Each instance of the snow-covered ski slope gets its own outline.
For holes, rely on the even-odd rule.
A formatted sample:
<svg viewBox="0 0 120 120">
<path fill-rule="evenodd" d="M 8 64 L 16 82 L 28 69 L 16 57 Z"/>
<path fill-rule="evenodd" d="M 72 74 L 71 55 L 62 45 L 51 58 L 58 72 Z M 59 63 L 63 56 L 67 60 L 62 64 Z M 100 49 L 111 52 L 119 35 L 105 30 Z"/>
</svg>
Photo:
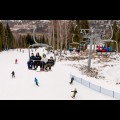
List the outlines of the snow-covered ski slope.
<svg viewBox="0 0 120 120">
<path fill-rule="evenodd" d="M 63 64 L 63 62 L 56 62 L 55 66 L 53 68 L 52 66 L 52 71 L 46 72 L 37 72 L 32 70 L 28 70 L 27 66 L 28 56 L 28 51 L 26 48 L 23 53 L 19 51 L 15 50 L 0 52 L 0 100 L 74 100 L 71 98 L 72 93 L 70 92 L 77 88 L 78 93 L 76 96 L 75 100 L 113 100 L 113 98 L 97 92 L 86 87 L 74 81 L 73 85 L 71 85 L 69 84 L 70 80 L 70 75 L 69 71 L 72 71 L 72 67 L 71 69 Z M 34 82 L 34 78 L 36 77 L 38 79 L 39 83 L 39 87 L 36 86 Z M 11 72 L 14 70 L 15 72 L 16 78 L 12 78 Z M 18 64 L 15 64 L 15 59 L 17 58 L 18 60 Z"/>
</svg>

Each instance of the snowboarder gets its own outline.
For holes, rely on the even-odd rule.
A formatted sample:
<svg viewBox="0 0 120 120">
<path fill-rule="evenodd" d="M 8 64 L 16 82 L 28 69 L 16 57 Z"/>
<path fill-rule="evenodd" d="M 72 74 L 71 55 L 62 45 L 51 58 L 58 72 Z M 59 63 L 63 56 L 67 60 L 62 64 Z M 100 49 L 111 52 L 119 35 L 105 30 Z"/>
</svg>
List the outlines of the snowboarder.
<svg viewBox="0 0 120 120">
<path fill-rule="evenodd" d="M 73 75 L 70 82 L 71 85 L 73 83 L 74 79 Z"/>
<path fill-rule="evenodd" d="M 12 73 L 11 72 L 12 75 L 12 79 L 14 77 L 15 79 L 15 72 L 13 70 Z"/>
<path fill-rule="evenodd" d="M 38 83 L 38 81 L 36 77 L 35 78 L 35 83 L 38 87 L 39 86 Z"/>
<path fill-rule="evenodd" d="M 78 93 L 76 87 L 74 91 L 70 91 L 73 92 L 73 96 L 70 97 L 75 98 L 76 94 Z"/>
</svg>

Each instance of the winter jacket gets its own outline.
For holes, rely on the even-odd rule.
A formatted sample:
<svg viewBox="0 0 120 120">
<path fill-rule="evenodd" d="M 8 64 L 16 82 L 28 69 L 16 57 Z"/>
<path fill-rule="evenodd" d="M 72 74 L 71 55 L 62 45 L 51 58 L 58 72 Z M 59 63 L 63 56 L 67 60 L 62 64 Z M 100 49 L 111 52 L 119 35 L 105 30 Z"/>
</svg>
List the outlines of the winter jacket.
<svg viewBox="0 0 120 120">
<path fill-rule="evenodd" d="M 35 60 L 37 58 L 35 56 L 31 56 L 30 59 L 30 61 Z"/>
<path fill-rule="evenodd" d="M 41 56 L 36 56 L 36 60 L 41 60 L 42 59 Z"/>
<path fill-rule="evenodd" d="M 46 64 L 48 62 L 48 58 L 42 58 L 42 62 L 43 60 Z"/>
<path fill-rule="evenodd" d="M 38 83 L 38 81 L 35 77 L 35 83 Z"/>
</svg>

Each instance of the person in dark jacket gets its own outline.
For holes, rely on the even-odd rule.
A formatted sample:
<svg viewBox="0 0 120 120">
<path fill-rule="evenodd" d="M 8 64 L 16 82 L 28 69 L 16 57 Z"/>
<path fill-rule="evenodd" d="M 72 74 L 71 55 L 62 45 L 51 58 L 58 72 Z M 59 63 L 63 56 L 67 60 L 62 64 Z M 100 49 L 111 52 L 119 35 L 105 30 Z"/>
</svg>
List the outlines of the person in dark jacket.
<svg viewBox="0 0 120 120">
<path fill-rule="evenodd" d="M 48 66 L 50 71 L 51 70 L 51 66 L 53 66 L 55 62 L 52 56 L 51 55 L 50 60 L 49 58 L 45 66 L 45 69 L 46 71 Z"/>
<path fill-rule="evenodd" d="M 78 93 L 76 87 L 74 91 L 70 91 L 74 93 L 73 94 L 72 98 L 75 98 L 76 94 Z"/>
<path fill-rule="evenodd" d="M 34 52 L 33 54 L 32 52 L 30 59 L 31 61 L 34 60 L 35 60 Z"/>
<path fill-rule="evenodd" d="M 12 79 L 14 77 L 15 79 L 15 72 L 13 70 L 12 73 L 11 72 L 12 75 Z"/>
<path fill-rule="evenodd" d="M 71 85 L 73 83 L 74 79 L 73 75 L 70 82 Z"/>
<path fill-rule="evenodd" d="M 28 69 L 32 69 L 32 68 L 34 64 L 34 62 L 33 62 L 36 58 L 34 55 L 34 53 L 32 53 L 29 61 L 28 62 Z"/>
<path fill-rule="evenodd" d="M 39 53 L 37 53 L 36 56 L 35 60 L 37 61 L 34 61 L 34 69 L 37 69 L 38 66 L 40 66 L 41 60 L 41 55 L 40 57 Z"/>
</svg>

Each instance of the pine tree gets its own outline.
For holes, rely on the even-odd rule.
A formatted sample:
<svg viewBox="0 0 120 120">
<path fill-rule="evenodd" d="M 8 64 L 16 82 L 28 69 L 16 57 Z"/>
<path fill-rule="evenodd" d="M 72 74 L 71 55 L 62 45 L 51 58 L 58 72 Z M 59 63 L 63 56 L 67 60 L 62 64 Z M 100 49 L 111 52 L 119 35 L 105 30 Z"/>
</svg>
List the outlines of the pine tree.
<svg viewBox="0 0 120 120">
<path fill-rule="evenodd" d="M 88 20 L 81 20 L 81 29 L 89 29 L 89 25 Z M 87 30 L 87 32 L 88 32 L 88 31 Z"/>
<path fill-rule="evenodd" d="M 112 39 L 115 40 L 117 40 L 118 36 L 118 29 L 116 21 L 115 21 L 113 25 L 113 35 Z"/>
<path fill-rule="evenodd" d="M 0 37 L 1 41 L 0 44 L 1 42 L 0 48 L 2 51 L 5 47 L 5 31 L 2 23 L 0 23 Z"/>
<path fill-rule="evenodd" d="M 88 20 L 81 20 L 80 25 L 80 29 L 89 29 L 89 24 Z M 81 40 L 83 40 L 83 35 L 81 33 L 80 36 Z M 90 31 L 85 31 L 87 33 Z"/>
<path fill-rule="evenodd" d="M 9 26 L 8 23 L 7 23 L 5 31 L 6 37 L 7 47 L 11 49 L 15 48 L 15 39 L 13 35 L 12 31 L 11 31 Z"/>
<path fill-rule="evenodd" d="M 30 34 L 27 34 L 26 39 L 28 45 L 30 45 L 34 44 L 33 38 L 32 38 Z"/>
<path fill-rule="evenodd" d="M 0 35 L 0 52 L 2 49 L 2 40 Z"/>
<path fill-rule="evenodd" d="M 0 23 L 0 52 L 2 49 L 2 27 L 1 29 L 2 23 Z"/>
<path fill-rule="evenodd" d="M 41 43 L 45 43 L 45 38 L 43 34 L 42 38 Z"/>
</svg>

